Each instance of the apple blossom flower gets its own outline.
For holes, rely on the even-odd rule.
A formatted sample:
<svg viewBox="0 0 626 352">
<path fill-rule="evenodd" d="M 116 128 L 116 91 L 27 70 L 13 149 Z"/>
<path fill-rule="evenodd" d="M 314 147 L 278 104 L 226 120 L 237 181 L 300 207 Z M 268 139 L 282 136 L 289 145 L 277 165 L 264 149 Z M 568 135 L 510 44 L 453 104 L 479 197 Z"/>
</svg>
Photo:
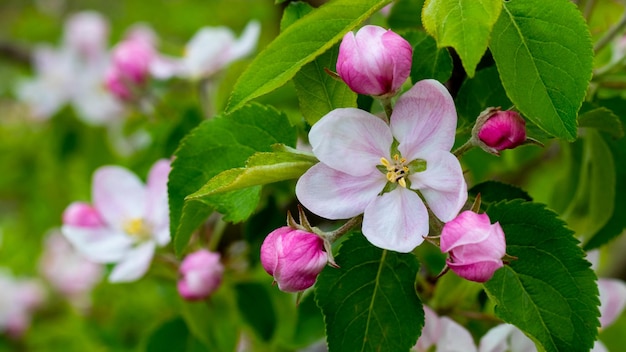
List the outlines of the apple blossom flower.
<svg viewBox="0 0 626 352">
<path fill-rule="evenodd" d="M 315 214 L 330 219 L 347 219 L 363 213 L 362 233 L 372 244 L 381 248 L 407 253 L 422 243 L 429 230 L 429 216 L 422 197 L 428 204 L 434 215 L 444 222 L 453 220 L 467 200 L 467 188 L 459 161 L 449 150 L 453 147 L 457 118 L 453 101 L 445 87 L 435 80 L 424 80 L 417 83 L 398 99 L 388 125 L 376 116 L 362 110 L 351 108 L 335 109 L 326 115 L 312 127 L 309 137 L 314 153 L 320 162 L 312 167 L 297 181 L 296 194 L 300 202 Z"/>
<path fill-rule="evenodd" d="M 318 235 L 284 226 L 273 231 L 266 237 L 262 245 L 260 258 L 263 267 L 276 281 L 280 290 L 287 292 L 296 292 L 305 290 L 313 285 L 318 275 L 328 263 L 328 256 L 324 249 L 323 240 Z"/>
<path fill-rule="evenodd" d="M 186 45 L 183 59 L 174 59 L 162 58 L 157 68 L 163 78 L 167 78 L 171 76 L 178 76 L 182 78 L 197 80 L 210 77 L 234 61 L 244 57 L 252 52 L 256 47 L 261 28 L 259 21 L 250 21 L 244 29 L 239 39 L 236 39 L 235 35 L 228 27 L 204 27 L 198 30 Z"/>
<path fill-rule="evenodd" d="M 524 334 L 523 332 L 513 325 L 509 324 L 501 324 L 489 330 L 480 340 L 478 351 L 481 352 L 536 352 L 537 350 L 533 341 Z"/>
<path fill-rule="evenodd" d="M 477 350 L 470 332 L 453 320 L 447 317 L 440 317 L 428 307 L 424 305 L 425 323 L 421 335 L 416 344 L 411 350 L 417 352 L 426 352 L 431 351 L 431 347 L 436 346 L 436 352 L 472 352 Z"/>
<path fill-rule="evenodd" d="M 394 95 L 410 75 L 412 60 L 412 47 L 404 38 L 392 31 L 373 25 L 366 25 L 357 31 L 356 36 L 353 32 L 349 32 L 343 37 L 340 47 L 336 65 L 337 73 L 352 90 L 360 94 L 377 96 Z"/>
<path fill-rule="evenodd" d="M 600 306 L 600 315 L 601 313 L 600 322 L 602 327 L 606 327 L 612 324 L 622 313 L 626 307 L 626 283 L 618 279 L 600 278 L 598 280 L 599 297 L 601 305 Z"/>
<path fill-rule="evenodd" d="M 72 16 L 66 21 L 63 44 L 57 49 L 42 45 L 35 47 L 33 55 L 33 70 L 35 74 L 35 78 L 21 82 L 17 87 L 16 93 L 19 99 L 28 105 L 34 118 L 43 120 L 49 118 L 62 108 L 67 103 L 71 103 L 75 110 L 78 117 L 91 124 L 101 124 L 119 117 L 123 112 L 122 106 L 107 92 L 103 85 L 105 72 L 109 64 L 109 57 L 106 51 L 106 42 L 108 34 L 108 26 L 105 19 L 96 12 L 82 12 Z"/>
<path fill-rule="evenodd" d="M 502 258 L 506 255 L 506 246 L 504 233 L 499 223 L 491 224 L 488 214 L 479 214 L 472 211 L 464 211 L 454 219 L 446 223 L 442 230 L 440 240 L 440 248 L 442 252 L 449 252 L 450 256 L 446 261 L 448 267 L 458 275 L 468 280 L 479 282 L 484 282 L 490 279 L 496 270 L 503 266 Z"/>
<path fill-rule="evenodd" d="M 39 269 L 42 275 L 51 285 L 55 290 L 67 298 L 72 304 L 78 308 L 87 308 L 90 303 L 89 294 L 93 287 L 101 281 L 103 273 L 103 269 L 101 265 L 88 260 L 74 249 L 65 237 L 57 230 L 50 233 L 45 240 L 44 245 L 44 251 L 39 261 Z"/>
<path fill-rule="evenodd" d="M 5 332 L 10 336 L 16 338 L 20 337 L 28 328 L 30 324 L 31 316 L 34 312 L 43 302 L 45 298 L 45 292 L 40 282 L 35 279 L 16 278 L 6 270 L 0 269 L 0 332 Z"/>
<path fill-rule="evenodd" d="M 148 269 L 157 246 L 165 246 L 170 242 L 169 227 L 169 212 L 167 192 L 167 183 L 170 166 L 169 160 L 162 159 L 156 162 L 149 172 L 147 183 L 145 186 L 138 177 L 126 169 L 118 166 L 103 166 L 94 173 L 92 189 L 93 207 L 70 205 L 64 215 L 64 220 L 73 219 L 62 226 L 62 232 L 75 248 L 90 260 L 99 263 L 116 263 L 109 277 L 109 282 L 127 282 L 136 280 L 143 276 Z M 102 221 L 102 225 L 94 220 L 94 210 Z M 81 211 L 85 218 L 80 218 Z"/>
<path fill-rule="evenodd" d="M 498 155 L 500 151 L 507 149 L 512 149 L 527 142 L 525 125 L 525 121 L 516 111 L 501 111 L 495 108 L 489 108 L 480 115 L 472 132 L 476 144 L 488 152 Z"/>
<path fill-rule="evenodd" d="M 220 254 L 208 251 L 203 249 L 192 253 L 186 256 L 179 267 L 179 273 L 182 275 L 177 284 L 179 294 L 186 300 L 200 300 L 206 298 L 218 288 L 221 283 L 224 267 L 220 262 Z"/>
</svg>

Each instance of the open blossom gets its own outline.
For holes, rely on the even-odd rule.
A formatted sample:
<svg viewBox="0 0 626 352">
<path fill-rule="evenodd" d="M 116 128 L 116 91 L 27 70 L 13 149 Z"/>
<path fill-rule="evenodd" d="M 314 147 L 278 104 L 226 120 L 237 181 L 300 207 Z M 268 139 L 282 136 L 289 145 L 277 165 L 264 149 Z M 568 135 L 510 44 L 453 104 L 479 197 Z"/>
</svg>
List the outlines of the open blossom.
<svg viewBox="0 0 626 352">
<path fill-rule="evenodd" d="M 169 243 L 169 211 L 167 193 L 167 183 L 170 166 L 169 160 L 160 160 L 151 168 L 146 185 L 135 175 L 126 169 L 118 166 L 103 166 L 94 173 L 92 189 L 93 206 L 85 203 L 74 203 L 66 209 L 62 231 L 68 240 L 84 255 L 90 260 L 99 263 L 115 263 L 115 267 L 109 277 L 109 282 L 126 282 L 136 280 L 143 276 L 148 269 L 157 246 L 163 246 Z"/>
<path fill-rule="evenodd" d="M 424 305 L 425 323 L 421 335 L 416 344 L 411 350 L 417 352 L 427 352 L 431 351 L 432 346 L 436 346 L 436 352 L 475 352 L 476 348 L 471 334 L 462 326 L 453 320 L 447 317 L 440 317 L 428 307 Z"/>
<path fill-rule="evenodd" d="M 261 247 L 261 263 L 266 271 L 273 276 L 280 290 L 287 292 L 296 292 L 305 290 L 313 285 L 318 275 L 328 263 L 328 256 L 324 249 L 323 240 L 315 234 L 295 229 L 285 226 L 272 231 L 266 238 Z"/>
<path fill-rule="evenodd" d="M 109 57 L 107 53 L 106 44 L 108 33 L 108 25 L 105 19 L 96 12 L 86 11 L 71 16 L 66 23 L 62 47 L 54 48 L 43 45 L 37 46 L 33 53 L 33 69 L 35 74 L 34 78 L 20 83 L 17 88 L 17 97 L 29 106 L 32 116 L 39 119 L 47 119 L 60 110 L 65 104 L 70 103 L 74 108 L 78 117 L 90 124 L 102 124 L 115 119 L 123 114 L 123 108 L 105 88 L 103 84 L 105 73 L 109 64 Z"/>
<path fill-rule="evenodd" d="M 186 256 L 179 267 L 179 273 L 182 275 L 177 284 L 178 291 L 181 296 L 188 300 L 200 300 L 206 298 L 218 288 L 221 283 L 224 267 L 220 261 L 220 254 L 203 250 L 199 250 Z"/>
<path fill-rule="evenodd" d="M 161 65 L 159 65 L 161 76 L 166 77 L 175 75 L 183 78 L 192 79 L 199 79 L 208 78 L 234 61 L 242 58 L 251 53 L 256 47 L 261 28 L 259 22 L 255 21 L 250 21 L 244 29 L 239 39 L 236 38 L 234 33 L 228 27 L 204 27 L 198 30 L 186 45 L 184 55 L 182 59 L 161 60 Z"/>
<path fill-rule="evenodd" d="M 407 253 L 422 243 L 429 230 L 429 216 L 422 197 L 428 204 L 431 211 L 442 221 L 450 221 L 457 215 L 467 199 L 467 188 L 459 161 L 449 150 L 453 147 L 457 118 L 453 101 L 445 87 L 435 80 L 424 80 L 417 83 L 398 99 L 388 125 L 376 116 L 362 110 L 352 108 L 334 109 L 314 125 L 309 134 L 313 152 L 320 161 L 306 172 L 299 180 L 296 187 L 296 194 L 301 203 L 314 213 L 329 219 L 346 219 L 363 213 L 362 232 L 371 243 L 381 248 Z M 396 149 L 394 140 L 398 142 Z"/>
<path fill-rule="evenodd" d="M 506 246 L 504 233 L 499 223 L 491 224 L 487 214 L 480 214 L 470 211 L 464 211 L 451 221 L 445 224 L 442 231 L 440 241 L 440 248 L 442 252 L 447 252 L 451 255 L 447 260 L 448 267 L 458 275 L 468 280 L 480 282 L 484 282 L 490 279 L 496 270 L 503 266 L 502 258 L 506 253 Z"/>
<path fill-rule="evenodd" d="M 89 294 L 93 287 L 102 280 L 103 269 L 101 265 L 88 260 L 74 249 L 64 236 L 57 230 L 50 233 L 44 242 L 45 248 L 39 263 L 40 271 L 53 288 L 67 298 L 71 303 L 80 308 L 86 308 L 89 304 Z"/>
<path fill-rule="evenodd" d="M 409 76 L 412 63 L 412 47 L 404 38 L 392 31 L 373 25 L 365 25 L 356 34 L 349 32 L 344 36 L 340 45 L 336 68 L 338 74 L 351 89 L 360 94 L 379 96 L 393 94 L 399 89 Z"/>
<path fill-rule="evenodd" d="M 4 332 L 11 336 L 16 338 L 21 336 L 28 328 L 31 320 L 31 316 L 34 312 L 43 302 L 45 298 L 45 292 L 40 282 L 34 279 L 16 278 L 5 270 L 0 269 L 0 333 Z"/>
</svg>

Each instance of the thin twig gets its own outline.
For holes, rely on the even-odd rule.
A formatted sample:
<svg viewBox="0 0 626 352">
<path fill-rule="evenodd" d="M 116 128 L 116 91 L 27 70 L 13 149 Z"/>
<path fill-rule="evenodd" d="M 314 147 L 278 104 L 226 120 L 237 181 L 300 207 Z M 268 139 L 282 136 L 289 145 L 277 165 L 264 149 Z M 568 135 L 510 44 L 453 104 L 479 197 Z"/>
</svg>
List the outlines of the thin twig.
<svg viewBox="0 0 626 352">
<path fill-rule="evenodd" d="M 603 37 L 598 40 L 594 46 L 594 51 L 597 53 L 614 39 L 626 26 L 626 10 L 621 18 L 619 22 L 612 27 Z"/>
</svg>

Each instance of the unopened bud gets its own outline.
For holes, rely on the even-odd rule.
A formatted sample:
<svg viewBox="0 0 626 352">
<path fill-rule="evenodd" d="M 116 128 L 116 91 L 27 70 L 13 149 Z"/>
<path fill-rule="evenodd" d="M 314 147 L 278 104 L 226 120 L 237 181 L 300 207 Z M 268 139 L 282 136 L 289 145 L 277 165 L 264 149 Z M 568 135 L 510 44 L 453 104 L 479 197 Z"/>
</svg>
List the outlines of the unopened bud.
<svg viewBox="0 0 626 352">
<path fill-rule="evenodd" d="M 472 132 L 475 143 L 486 151 L 496 155 L 501 151 L 507 149 L 512 149 L 527 142 L 525 121 L 517 112 L 509 110 L 500 112 L 499 108 L 489 108 L 480 115 Z"/>
<path fill-rule="evenodd" d="M 78 227 L 93 228 L 103 226 L 103 222 L 100 215 L 96 209 L 88 203 L 80 202 L 73 202 L 67 207 L 63 213 L 63 224 L 66 225 Z"/>
<path fill-rule="evenodd" d="M 200 300 L 206 298 L 216 290 L 221 284 L 224 268 L 220 261 L 220 254 L 207 251 L 208 250 L 200 250 L 186 256 L 179 267 L 179 271 L 181 277 L 177 284 L 178 292 L 185 300 Z"/>
</svg>

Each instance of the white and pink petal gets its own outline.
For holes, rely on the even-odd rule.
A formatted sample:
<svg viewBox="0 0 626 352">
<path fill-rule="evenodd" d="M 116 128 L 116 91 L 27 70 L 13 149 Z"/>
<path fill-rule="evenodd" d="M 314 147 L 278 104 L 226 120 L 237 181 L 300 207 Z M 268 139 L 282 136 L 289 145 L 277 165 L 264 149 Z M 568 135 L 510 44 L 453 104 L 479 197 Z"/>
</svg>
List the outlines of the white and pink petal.
<svg viewBox="0 0 626 352">
<path fill-rule="evenodd" d="M 123 259 L 115 267 L 111 273 L 108 280 L 112 283 L 129 282 L 136 281 L 146 274 L 149 268 L 155 251 L 155 242 L 151 241 L 147 241 L 128 251 Z"/>
</svg>

